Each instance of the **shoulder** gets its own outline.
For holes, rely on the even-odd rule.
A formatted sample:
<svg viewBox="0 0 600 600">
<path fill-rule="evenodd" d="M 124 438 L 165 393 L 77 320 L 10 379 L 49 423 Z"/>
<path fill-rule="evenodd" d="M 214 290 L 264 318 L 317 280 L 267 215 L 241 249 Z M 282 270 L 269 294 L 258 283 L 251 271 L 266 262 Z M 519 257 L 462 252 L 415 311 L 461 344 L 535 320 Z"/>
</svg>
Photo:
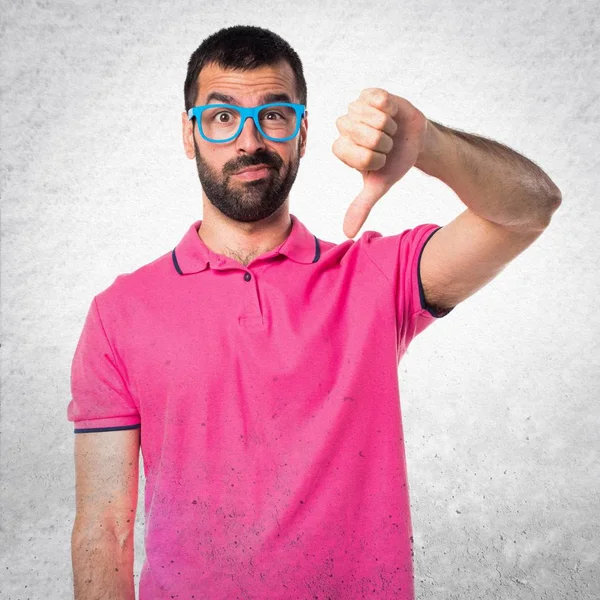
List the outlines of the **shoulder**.
<svg viewBox="0 0 600 600">
<path fill-rule="evenodd" d="M 118 274 L 111 284 L 97 294 L 95 298 L 101 310 L 107 311 L 121 309 L 129 306 L 131 310 L 135 310 L 136 306 L 152 297 L 171 284 L 171 280 L 176 278 L 177 274 L 173 265 L 172 252 L 168 251 L 152 261 L 139 267 L 133 271 Z"/>
<path fill-rule="evenodd" d="M 424 223 L 403 230 L 398 233 L 385 235 L 377 231 L 370 230 L 365 232 L 356 243 L 357 247 L 362 250 L 378 265 L 386 265 L 394 271 L 401 269 L 407 272 L 416 267 L 422 251 L 429 239 L 441 226 L 430 223 Z"/>
</svg>

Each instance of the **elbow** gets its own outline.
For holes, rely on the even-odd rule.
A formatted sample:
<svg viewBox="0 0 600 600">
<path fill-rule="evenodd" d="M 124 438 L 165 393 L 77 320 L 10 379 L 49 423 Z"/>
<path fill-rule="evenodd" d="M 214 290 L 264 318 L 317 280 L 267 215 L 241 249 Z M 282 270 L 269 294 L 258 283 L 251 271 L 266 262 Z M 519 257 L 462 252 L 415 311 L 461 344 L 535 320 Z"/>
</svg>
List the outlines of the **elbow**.
<svg viewBox="0 0 600 600">
<path fill-rule="evenodd" d="M 535 228 L 538 231 L 543 231 L 548 227 L 555 212 L 558 209 L 562 202 L 562 193 L 558 187 L 554 186 L 552 190 L 551 190 L 543 196 L 543 202 L 540 203 L 540 208 L 538 212 L 538 219 Z"/>
<path fill-rule="evenodd" d="M 562 203 L 562 193 L 558 187 L 554 186 L 554 187 L 548 198 L 547 216 L 546 216 L 548 225 L 555 211 L 559 208 Z"/>
<path fill-rule="evenodd" d="M 562 192 L 558 187 L 554 185 L 551 192 L 549 196 L 549 201 L 551 208 L 552 213 L 561 205 L 562 201 Z"/>
</svg>

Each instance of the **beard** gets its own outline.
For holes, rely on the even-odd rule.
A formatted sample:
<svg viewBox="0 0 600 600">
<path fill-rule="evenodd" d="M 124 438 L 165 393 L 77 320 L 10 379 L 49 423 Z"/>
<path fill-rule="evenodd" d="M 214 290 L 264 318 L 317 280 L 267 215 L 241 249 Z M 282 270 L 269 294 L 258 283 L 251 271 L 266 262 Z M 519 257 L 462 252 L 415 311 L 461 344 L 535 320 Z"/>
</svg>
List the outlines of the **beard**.
<svg viewBox="0 0 600 600">
<path fill-rule="evenodd" d="M 269 217 L 281 207 L 286 200 L 296 178 L 300 162 L 299 151 L 291 161 L 283 178 L 280 173 L 283 162 L 278 155 L 261 151 L 247 157 L 245 161 L 232 161 L 225 164 L 222 173 L 217 173 L 202 157 L 194 138 L 197 169 L 201 185 L 209 201 L 223 214 L 233 220 L 240 222 L 255 222 Z M 231 183 L 231 176 L 240 169 L 259 164 L 264 164 L 270 167 L 269 173 L 265 178 L 245 181 L 241 180 Z"/>
</svg>

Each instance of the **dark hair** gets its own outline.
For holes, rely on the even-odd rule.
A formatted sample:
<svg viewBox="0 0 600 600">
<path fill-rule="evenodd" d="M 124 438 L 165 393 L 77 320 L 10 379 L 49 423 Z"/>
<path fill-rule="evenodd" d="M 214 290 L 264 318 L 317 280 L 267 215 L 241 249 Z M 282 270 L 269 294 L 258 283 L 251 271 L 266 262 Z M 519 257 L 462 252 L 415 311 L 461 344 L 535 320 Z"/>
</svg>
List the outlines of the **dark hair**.
<svg viewBox="0 0 600 600">
<path fill-rule="evenodd" d="M 307 101 L 307 89 L 300 58 L 287 42 L 278 35 L 266 29 L 254 26 L 237 25 L 228 28 L 224 28 L 206 38 L 192 54 L 189 60 L 184 89 L 185 111 L 189 110 L 194 104 L 197 93 L 197 83 L 199 74 L 203 67 L 210 63 L 214 63 L 221 68 L 245 71 L 265 66 L 274 66 L 283 60 L 288 62 L 294 72 L 296 83 L 296 93 L 299 99 L 299 103 L 306 105 Z"/>
</svg>

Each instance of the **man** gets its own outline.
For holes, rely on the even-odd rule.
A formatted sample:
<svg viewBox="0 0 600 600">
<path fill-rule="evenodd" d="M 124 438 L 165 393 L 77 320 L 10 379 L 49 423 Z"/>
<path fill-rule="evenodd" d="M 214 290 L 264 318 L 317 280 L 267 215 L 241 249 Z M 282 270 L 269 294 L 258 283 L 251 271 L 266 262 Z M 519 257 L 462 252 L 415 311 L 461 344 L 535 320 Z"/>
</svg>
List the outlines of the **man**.
<svg viewBox="0 0 600 600">
<path fill-rule="evenodd" d="M 122 275 L 93 299 L 73 360 L 69 420 L 74 422 L 77 510 L 72 537 L 75 598 L 134 598 L 133 547 L 140 445 L 145 471 L 146 556 L 139 586 L 139 599 L 414 598 L 409 504 L 397 375 L 398 362 L 415 336 L 491 280 L 544 231 L 561 200 L 560 191 L 536 165 L 502 145 L 434 123 L 403 98 L 381 89 L 366 89 L 337 122 L 340 136 L 333 145 L 334 154 L 364 175 L 364 187 L 345 215 L 344 232 L 350 239 L 357 233 L 375 202 L 413 166 L 449 184 L 468 208 L 448 225 L 424 224 L 388 237 L 372 230 L 338 244 L 317 239 L 289 209 L 288 196 L 307 146 L 306 86 L 299 57 L 282 38 L 262 28 L 238 26 L 219 31 L 205 40 L 190 58 L 184 92 L 183 138 L 186 155 L 195 159 L 203 192 L 203 219 L 193 223 L 174 249 L 132 273 Z"/>
</svg>

